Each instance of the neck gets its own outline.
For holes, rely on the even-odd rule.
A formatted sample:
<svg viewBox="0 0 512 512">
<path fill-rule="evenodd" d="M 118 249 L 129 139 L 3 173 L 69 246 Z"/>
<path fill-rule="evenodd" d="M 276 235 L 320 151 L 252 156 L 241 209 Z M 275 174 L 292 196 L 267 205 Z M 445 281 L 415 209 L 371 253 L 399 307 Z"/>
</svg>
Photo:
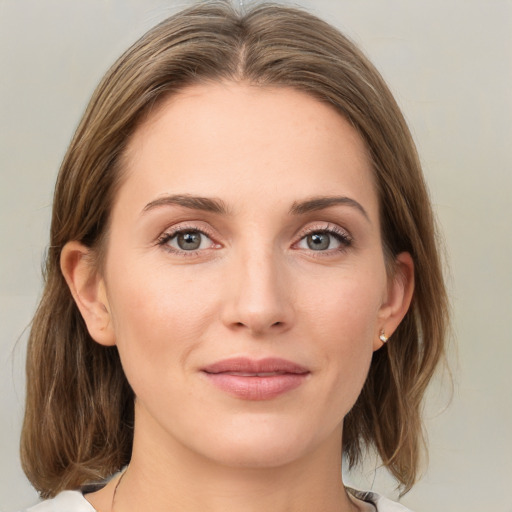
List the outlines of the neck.
<svg viewBox="0 0 512 512">
<path fill-rule="evenodd" d="M 341 476 L 341 432 L 336 431 L 330 440 L 298 460 L 273 467 L 237 467 L 220 464 L 193 452 L 174 440 L 167 439 L 163 442 L 161 436 L 148 436 L 141 434 L 145 429 L 136 429 L 132 458 L 130 465 L 117 490 L 114 512 L 127 512 L 147 509 L 149 504 L 152 512 L 162 512 L 170 510 L 193 512 L 217 512 L 229 510 L 240 512 L 289 512 L 311 512 L 321 510 L 325 512 L 351 512 L 357 509 L 346 493 Z"/>
</svg>

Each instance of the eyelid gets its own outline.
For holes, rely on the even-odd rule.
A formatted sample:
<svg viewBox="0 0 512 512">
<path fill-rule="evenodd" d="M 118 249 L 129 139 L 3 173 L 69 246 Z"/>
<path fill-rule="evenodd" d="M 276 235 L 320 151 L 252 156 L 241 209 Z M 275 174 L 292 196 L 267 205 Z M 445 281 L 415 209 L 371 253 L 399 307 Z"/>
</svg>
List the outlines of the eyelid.
<svg viewBox="0 0 512 512">
<path fill-rule="evenodd" d="M 305 228 L 301 229 L 297 235 L 297 239 L 299 240 L 310 234 L 318 232 L 326 232 L 330 233 L 337 234 L 346 239 L 352 241 L 353 237 L 347 229 L 340 226 L 336 224 L 329 222 L 320 222 L 307 225 Z"/>
<path fill-rule="evenodd" d="M 207 227 L 203 222 L 194 222 L 186 221 L 166 228 L 157 238 L 154 245 L 161 246 L 170 253 L 187 256 L 194 256 L 201 252 L 204 252 L 210 249 L 220 248 L 221 244 L 216 241 L 216 237 L 212 229 Z M 212 246 L 205 249 L 201 249 L 188 251 L 181 250 L 166 244 L 170 240 L 180 233 L 190 231 L 197 232 L 207 237 L 212 242 Z"/>
<path fill-rule="evenodd" d="M 351 246 L 354 240 L 352 236 L 348 230 L 339 226 L 339 225 L 328 222 L 324 222 L 311 225 L 311 224 L 302 229 L 298 234 L 295 241 L 291 246 L 295 246 L 310 234 L 322 232 L 330 234 L 338 238 L 341 244 L 341 248 L 330 249 L 323 251 L 317 251 L 316 256 L 326 255 L 335 252 L 339 252 L 345 250 L 350 246 Z"/>
<path fill-rule="evenodd" d="M 201 221 L 183 221 L 169 227 L 162 231 L 155 241 L 155 245 L 162 246 L 170 253 L 187 256 L 194 256 L 212 249 L 222 248 L 222 244 L 217 241 L 219 238 L 216 233 L 208 224 Z M 316 252 L 319 257 L 322 253 L 326 255 L 345 250 L 353 243 L 353 237 L 347 229 L 333 223 L 326 221 L 309 224 L 298 232 L 292 245 L 294 249 L 296 245 L 309 235 L 315 233 L 322 232 L 330 234 L 336 237 L 340 243 L 341 247 Z M 167 242 L 178 234 L 186 231 L 194 231 L 200 233 L 210 239 L 212 243 L 210 247 L 196 250 L 186 251 L 167 245 Z"/>
</svg>

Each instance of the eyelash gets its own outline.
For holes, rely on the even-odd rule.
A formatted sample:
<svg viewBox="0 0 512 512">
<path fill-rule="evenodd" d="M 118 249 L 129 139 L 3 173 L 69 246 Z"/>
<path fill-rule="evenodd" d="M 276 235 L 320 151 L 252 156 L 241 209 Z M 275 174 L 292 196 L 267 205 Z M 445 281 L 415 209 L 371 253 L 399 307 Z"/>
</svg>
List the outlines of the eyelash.
<svg viewBox="0 0 512 512">
<path fill-rule="evenodd" d="M 166 244 L 181 233 L 189 233 L 191 232 L 198 233 L 207 237 L 215 244 L 212 234 L 208 233 L 206 229 L 201 229 L 193 225 L 181 225 L 176 228 L 165 232 L 157 239 L 157 245 L 163 247 L 167 251 L 173 254 L 177 254 L 184 257 L 193 257 L 198 255 L 206 249 L 192 250 L 188 251 L 177 249 Z"/>
<path fill-rule="evenodd" d="M 294 245 L 298 244 L 308 236 L 314 234 L 327 234 L 332 236 L 340 243 L 340 247 L 332 249 L 328 249 L 323 251 L 315 251 L 311 249 L 309 252 L 313 254 L 314 257 L 321 257 L 332 256 L 333 252 L 338 253 L 346 251 L 353 243 L 353 238 L 344 230 L 335 225 L 327 224 L 322 227 L 314 226 L 301 233 L 299 240 Z"/>
<path fill-rule="evenodd" d="M 346 251 L 352 245 L 353 241 L 352 237 L 345 231 L 334 225 L 328 224 L 322 227 L 311 227 L 301 233 L 298 241 L 293 244 L 294 246 L 298 244 L 308 236 L 314 234 L 327 234 L 332 236 L 340 243 L 340 247 L 331 249 L 315 251 L 311 249 L 308 252 L 313 253 L 314 257 L 332 256 L 333 252 L 337 253 Z M 198 233 L 207 237 L 215 244 L 213 235 L 206 230 L 193 225 L 181 225 L 174 229 L 163 233 L 157 240 L 157 245 L 163 247 L 166 251 L 186 257 L 193 257 L 206 250 L 204 249 L 192 250 L 188 251 L 177 249 L 166 244 L 181 233 L 193 232 Z"/>
</svg>

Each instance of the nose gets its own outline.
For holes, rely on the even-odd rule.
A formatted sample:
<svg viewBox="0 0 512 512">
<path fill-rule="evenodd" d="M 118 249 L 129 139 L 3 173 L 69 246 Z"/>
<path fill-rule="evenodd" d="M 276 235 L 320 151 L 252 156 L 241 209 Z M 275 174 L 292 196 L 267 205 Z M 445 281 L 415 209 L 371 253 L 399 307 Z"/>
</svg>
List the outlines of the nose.
<svg viewBox="0 0 512 512">
<path fill-rule="evenodd" d="M 222 315 L 224 324 L 230 329 L 245 330 L 254 336 L 259 336 L 286 331 L 290 328 L 294 320 L 294 313 L 292 300 L 293 292 L 293 282 L 283 260 L 277 255 L 273 254 L 271 250 L 248 254 L 240 254 L 229 266 Z"/>
</svg>

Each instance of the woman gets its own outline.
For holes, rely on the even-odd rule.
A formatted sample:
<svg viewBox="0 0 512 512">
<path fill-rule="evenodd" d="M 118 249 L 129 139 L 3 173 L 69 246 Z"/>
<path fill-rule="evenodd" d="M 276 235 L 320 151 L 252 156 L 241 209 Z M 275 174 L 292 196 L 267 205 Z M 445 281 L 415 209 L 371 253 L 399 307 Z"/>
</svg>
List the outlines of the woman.
<svg viewBox="0 0 512 512">
<path fill-rule="evenodd" d="M 447 306 L 430 204 L 412 139 L 400 111 L 379 74 L 352 43 L 327 24 L 301 11 L 265 4 L 240 13 L 225 1 L 198 5 L 169 18 L 146 34 L 117 61 L 97 88 L 62 164 L 56 187 L 44 292 L 29 339 L 27 408 L 22 438 L 22 459 L 27 476 L 46 501 L 30 510 L 132 511 L 136 510 L 403 511 L 402 507 L 374 494 L 345 489 L 340 474 L 342 455 L 353 467 L 367 447 L 374 447 L 405 493 L 415 482 L 422 443 L 420 409 L 424 391 L 443 353 Z"/>
</svg>

